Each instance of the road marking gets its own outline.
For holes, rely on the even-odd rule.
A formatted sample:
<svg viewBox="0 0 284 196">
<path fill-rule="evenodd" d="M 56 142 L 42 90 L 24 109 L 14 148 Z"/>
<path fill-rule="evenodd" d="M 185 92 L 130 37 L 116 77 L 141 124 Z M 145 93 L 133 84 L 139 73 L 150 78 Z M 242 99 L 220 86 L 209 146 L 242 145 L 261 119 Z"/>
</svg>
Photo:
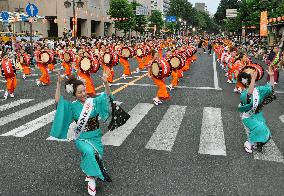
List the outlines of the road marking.
<svg viewBox="0 0 284 196">
<path fill-rule="evenodd" d="M 148 75 L 146 74 L 145 74 L 141 76 L 140 77 L 133 80 L 121 87 L 120 87 L 114 91 L 113 90 L 113 94 L 115 94 L 121 91 L 126 88 L 130 85 L 131 85 L 140 80 L 146 76 Z"/>
<path fill-rule="evenodd" d="M 270 140 L 264 147 L 263 153 L 257 152 L 258 151 L 253 151 L 253 153 L 254 159 L 268 161 L 279 162 L 284 163 L 284 159 L 281 153 L 273 140 L 274 139 L 270 139 Z M 249 130 L 246 126 L 244 126 L 247 135 L 248 137 Z"/>
<path fill-rule="evenodd" d="M 0 111 L 4 111 L 14 107 L 18 106 L 22 104 L 27 103 L 34 100 L 35 99 L 19 99 L 19 100 L 8 103 L 4 105 L 0 106 Z"/>
<path fill-rule="evenodd" d="M 284 115 L 283 115 L 278 118 L 284 123 Z"/>
<path fill-rule="evenodd" d="M 216 66 L 216 59 L 215 55 L 216 55 L 215 52 L 213 56 L 212 54 L 213 58 L 213 63 L 214 77 L 214 85 L 215 89 L 220 89 L 218 81 L 218 78 Z"/>
<path fill-rule="evenodd" d="M 122 79 L 121 77 L 115 79 L 114 78 L 113 83 L 118 81 Z M 94 89 L 97 90 L 98 90 L 104 87 L 104 85 L 101 85 L 96 88 Z M 131 74 L 135 73 L 135 71 L 132 71 Z"/>
<path fill-rule="evenodd" d="M 181 86 L 177 86 L 174 88 L 185 89 L 190 89 L 205 90 L 215 90 L 219 91 L 223 90 L 221 88 L 217 89 L 212 87 L 195 87 Z M 153 84 L 149 84 L 135 83 L 116 83 L 111 85 L 114 86 L 125 85 L 134 86 L 149 87 L 155 87 L 157 86 Z"/>
<path fill-rule="evenodd" d="M 153 104 L 145 103 L 140 103 L 136 105 L 129 113 L 131 117 L 130 118 L 124 125 L 112 131 L 107 132 L 102 138 L 103 144 L 106 145 L 119 146 L 124 142 L 127 137 L 139 123 L 146 115 L 150 110 L 153 106 Z"/>
<path fill-rule="evenodd" d="M 10 136 L 19 137 L 23 137 L 39 129 L 52 122 L 54 118 L 55 112 L 57 111 L 53 111 L 36 119 L 25 124 L 10 131 L 6 133 L 1 135 L 2 136 Z"/>
<path fill-rule="evenodd" d="M 224 135 L 223 128 L 222 118 L 221 113 L 221 109 L 219 108 L 208 107 L 204 107 L 203 111 L 203 115 L 201 131 L 199 149 L 198 153 L 201 154 L 219 155 L 226 156 L 226 148 Z"/>
<path fill-rule="evenodd" d="M 152 136 L 148 142 L 146 146 L 147 149 L 153 149 L 158 150 L 171 151 L 173 146 L 184 115 L 186 110 L 186 106 L 171 105 L 164 116 L 162 120 L 159 124 L 157 128 Z"/>
<path fill-rule="evenodd" d="M 275 93 L 280 94 L 284 94 L 284 91 L 275 91 Z"/>
<path fill-rule="evenodd" d="M 11 114 L 4 117 L 0 118 L 0 126 L 2 126 L 16 120 L 33 113 L 37 111 L 47 107 L 54 104 L 55 103 L 54 99 L 49 99 L 47 100 L 39 103 L 30 107 L 23 109 Z"/>
<path fill-rule="evenodd" d="M 7 81 L 5 80 L 0 79 L 0 82 L 5 83 Z"/>
<path fill-rule="evenodd" d="M 4 92 L 6 90 L 0 90 L 0 92 Z"/>
</svg>

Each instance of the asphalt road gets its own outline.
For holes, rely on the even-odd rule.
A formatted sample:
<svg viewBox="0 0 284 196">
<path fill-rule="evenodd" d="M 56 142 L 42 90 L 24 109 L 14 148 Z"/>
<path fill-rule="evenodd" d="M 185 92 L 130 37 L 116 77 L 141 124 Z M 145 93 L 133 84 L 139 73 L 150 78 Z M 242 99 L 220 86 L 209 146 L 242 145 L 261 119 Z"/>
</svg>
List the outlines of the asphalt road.
<svg viewBox="0 0 284 196">
<path fill-rule="evenodd" d="M 124 127 L 111 133 L 106 133 L 105 125 L 102 127 L 106 141 L 104 158 L 107 169 L 113 179 L 112 183 L 97 183 L 97 195 L 130 196 L 140 196 L 148 195 L 159 196 L 176 195 L 180 196 L 197 195 L 268 195 L 279 196 L 284 195 L 284 115 L 284 75 L 281 71 L 280 82 L 276 87 L 277 95 L 277 100 L 264 108 L 264 113 L 273 137 L 272 143 L 267 146 L 263 154 L 246 154 L 243 149 L 243 144 L 246 140 L 246 133 L 238 113 L 239 95 L 233 93 L 233 85 L 227 83 L 223 72 L 217 64 L 214 72 L 213 56 L 202 53 L 180 82 L 179 87 L 170 92 L 171 99 L 158 106 L 153 106 L 152 99 L 156 94 L 156 89 L 151 79 L 141 73 L 133 74 L 133 78 L 116 80 L 115 84 L 111 87 L 116 99 L 126 111 L 133 112 L 128 128 Z M 54 98 L 57 75 L 51 72 L 52 85 L 43 87 L 37 87 L 34 80 L 39 76 L 32 76 L 23 82 L 19 73 L 18 85 L 14 99 L 0 100 L 0 157 L 0 195 L 8 196 L 17 195 L 88 195 L 86 187 L 85 177 L 79 167 L 80 161 L 80 155 L 72 142 L 48 141 L 52 118 L 49 113 L 55 111 L 55 105 L 45 101 Z M 104 91 L 98 78 L 95 74 L 94 81 L 98 93 Z M 119 64 L 115 69 L 116 74 L 115 78 L 119 78 L 122 73 L 122 68 Z M 137 65 L 136 60 L 131 60 L 131 70 L 135 70 Z M 0 81 L 0 93 L 4 94 L 5 83 Z M 259 84 L 265 83 L 264 78 Z M 64 93 L 65 98 L 71 98 Z M 39 73 L 35 68 L 34 73 Z M 167 81 L 168 85 L 171 77 Z"/>
</svg>

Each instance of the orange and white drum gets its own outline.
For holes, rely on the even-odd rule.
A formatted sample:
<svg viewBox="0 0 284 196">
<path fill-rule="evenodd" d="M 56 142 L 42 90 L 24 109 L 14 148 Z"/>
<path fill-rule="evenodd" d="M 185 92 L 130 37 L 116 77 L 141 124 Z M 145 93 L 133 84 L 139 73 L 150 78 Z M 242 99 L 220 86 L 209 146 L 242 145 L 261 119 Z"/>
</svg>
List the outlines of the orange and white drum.
<svg viewBox="0 0 284 196">
<path fill-rule="evenodd" d="M 93 58 L 92 61 L 92 66 L 91 71 L 92 73 L 96 73 L 100 68 L 100 66 L 99 61 L 95 58 Z"/>
<path fill-rule="evenodd" d="M 121 50 L 121 56 L 125 58 L 131 58 L 132 57 L 134 52 L 132 48 L 130 47 L 123 47 Z"/>
<path fill-rule="evenodd" d="M 174 69 L 178 69 L 176 70 L 181 69 L 185 66 L 185 60 L 179 55 L 174 55 L 171 57 L 170 58 L 169 62 L 170 66 Z"/>
<path fill-rule="evenodd" d="M 145 56 L 145 50 L 142 48 L 138 48 L 136 51 L 136 55 L 137 57 L 141 57 Z"/>
<path fill-rule="evenodd" d="M 153 60 L 151 67 L 151 73 L 154 77 L 162 79 L 166 77 L 169 77 L 170 76 L 172 71 L 171 67 L 168 62 L 164 59 L 158 59 L 154 61 Z"/>
<path fill-rule="evenodd" d="M 106 52 L 108 53 L 104 53 L 103 57 L 103 61 L 106 65 L 110 67 L 113 66 L 117 65 L 117 64 L 119 61 L 119 57 L 117 53 L 113 52 Z"/>
<path fill-rule="evenodd" d="M 91 59 L 90 59 L 87 57 L 83 57 L 80 61 L 79 66 L 80 70 L 84 73 L 91 73 L 89 72 L 93 71 L 93 65 Z"/>
<path fill-rule="evenodd" d="M 40 58 L 43 63 L 47 64 L 51 61 L 50 54 L 46 51 L 44 51 L 40 53 Z"/>
</svg>

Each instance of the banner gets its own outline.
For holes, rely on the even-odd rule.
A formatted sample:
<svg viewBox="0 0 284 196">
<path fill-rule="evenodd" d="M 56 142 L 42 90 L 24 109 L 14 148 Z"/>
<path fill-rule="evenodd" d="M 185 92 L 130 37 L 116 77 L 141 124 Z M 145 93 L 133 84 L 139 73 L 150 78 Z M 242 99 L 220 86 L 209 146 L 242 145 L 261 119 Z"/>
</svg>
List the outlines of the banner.
<svg viewBox="0 0 284 196">
<path fill-rule="evenodd" d="M 268 25 L 267 12 L 268 11 L 263 11 L 261 12 L 260 23 L 260 36 L 265 36 L 265 38 L 268 34 L 267 23 Z"/>
</svg>

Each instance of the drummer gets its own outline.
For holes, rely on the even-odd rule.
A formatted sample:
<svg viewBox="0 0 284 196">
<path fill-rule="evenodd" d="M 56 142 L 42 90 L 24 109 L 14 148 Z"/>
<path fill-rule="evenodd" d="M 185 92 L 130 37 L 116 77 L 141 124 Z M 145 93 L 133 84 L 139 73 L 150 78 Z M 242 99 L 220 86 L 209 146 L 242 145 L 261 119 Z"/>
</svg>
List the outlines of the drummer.
<svg viewBox="0 0 284 196">
<path fill-rule="evenodd" d="M 43 47 L 38 46 L 37 49 L 34 54 L 35 55 L 35 59 L 37 63 L 37 65 L 40 70 L 41 74 L 42 74 L 40 78 L 36 80 L 36 83 L 39 87 L 40 85 L 45 86 L 50 84 L 50 77 L 49 75 L 47 66 L 48 62 L 44 63 L 41 58 L 42 51 L 47 52 L 49 55 L 48 51 L 48 47 L 47 46 L 43 46 Z"/>
<path fill-rule="evenodd" d="M 153 98 L 153 101 L 155 105 L 157 105 L 162 104 L 162 103 L 161 99 L 166 100 L 170 98 L 170 96 L 167 90 L 166 84 L 165 82 L 165 78 L 161 79 L 156 77 L 152 74 L 152 69 L 151 71 L 152 65 L 152 63 L 150 63 L 150 65 L 148 67 L 148 77 L 153 79 L 153 81 L 156 85 L 158 88 L 158 90 L 155 98 Z M 156 59 L 158 59 L 158 52 L 155 50 L 153 48 L 150 52 L 153 57 L 152 62 Z"/>
<path fill-rule="evenodd" d="M 25 52 L 24 48 L 21 48 L 18 54 L 18 61 L 20 64 L 21 69 L 22 67 L 23 75 L 23 79 L 26 79 L 26 75 L 27 76 L 31 74 L 30 64 L 31 58 L 30 60 L 30 55 Z"/>
</svg>

